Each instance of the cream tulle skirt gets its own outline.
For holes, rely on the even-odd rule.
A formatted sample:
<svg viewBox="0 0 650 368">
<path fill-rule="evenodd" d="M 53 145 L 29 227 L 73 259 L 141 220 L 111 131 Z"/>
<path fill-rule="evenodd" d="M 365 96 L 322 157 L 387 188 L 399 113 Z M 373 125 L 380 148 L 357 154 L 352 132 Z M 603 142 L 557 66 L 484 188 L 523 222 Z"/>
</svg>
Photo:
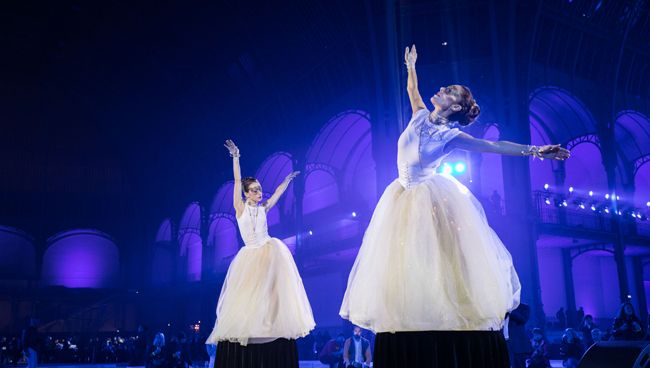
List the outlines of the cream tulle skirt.
<svg viewBox="0 0 650 368">
<path fill-rule="evenodd" d="M 513 310 L 519 303 L 521 287 L 509 253 L 487 222 L 482 206 L 466 187 L 449 175 L 435 175 L 426 181 L 406 191 L 397 180 L 388 186 L 378 203 L 349 277 L 348 284 L 340 312 L 342 317 L 363 328 L 378 332 L 443 330 L 497 330 L 502 328 L 506 312 Z"/>
<path fill-rule="evenodd" d="M 286 245 L 274 237 L 265 245 L 256 248 L 242 247 L 229 267 L 221 292 L 216 311 L 217 317 L 214 328 L 206 343 L 216 344 L 225 340 L 242 344 L 268 342 L 278 338 L 294 339 L 305 336 L 315 327 L 312 311 L 300 276 L 292 256 Z"/>
</svg>

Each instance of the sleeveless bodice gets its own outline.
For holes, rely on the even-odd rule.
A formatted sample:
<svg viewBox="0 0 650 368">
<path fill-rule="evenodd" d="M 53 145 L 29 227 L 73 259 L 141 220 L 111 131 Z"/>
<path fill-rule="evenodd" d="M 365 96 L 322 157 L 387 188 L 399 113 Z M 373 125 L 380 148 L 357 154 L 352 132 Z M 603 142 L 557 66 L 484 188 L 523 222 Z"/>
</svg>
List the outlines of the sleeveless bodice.
<svg viewBox="0 0 650 368">
<path fill-rule="evenodd" d="M 259 247 L 266 244 L 271 238 L 268 233 L 266 212 L 263 206 L 257 206 L 253 207 L 246 204 L 243 214 L 237 219 L 241 236 L 244 241 L 246 247 Z"/>
<path fill-rule="evenodd" d="M 446 125 L 439 125 L 431 123 L 428 119 L 430 113 L 427 109 L 423 109 L 416 112 L 405 130 L 400 136 L 398 143 L 398 154 L 397 159 L 399 174 L 399 182 L 407 190 L 423 182 L 434 174 L 436 169 L 447 154 L 443 152 L 446 143 L 461 133 L 458 129 L 451 129 Z"/>
</svg>

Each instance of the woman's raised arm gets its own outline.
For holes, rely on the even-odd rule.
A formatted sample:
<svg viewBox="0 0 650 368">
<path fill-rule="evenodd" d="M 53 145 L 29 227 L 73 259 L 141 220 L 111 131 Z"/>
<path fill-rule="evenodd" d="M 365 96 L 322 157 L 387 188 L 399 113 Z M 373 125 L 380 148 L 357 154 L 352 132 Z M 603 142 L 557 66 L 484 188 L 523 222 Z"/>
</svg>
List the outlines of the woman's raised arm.
<svg viewBox="0 0 650 368">
<path fill-rule="evenodd" d="M 242 182 L 240 166 L 239 160 L 240 156 L 239 150 L 237 146 L 231 140 L 227 140 L 225 146 L 229 150 L 231 157 L 233 157 L 234 184 L 233 197 L 233 205 L 236 211 L 236 217 L 239 218 L 243 212 L 245 204 L 241 199 L 242 187 Z"/>
<path fill-rule="evenodd" d="M 418 111 L 422 109 L 426 109 L 426 106 L 422 100 L 421 96 L 418 89 L 417 75 L 415 71 L 415 64 L 417 56 L 415 45 L 413 45 L 411 51 L 407 46 L 405 56 L 408 74 L 407 90 L 412 108 L 413 115 Z"/>
</svg>

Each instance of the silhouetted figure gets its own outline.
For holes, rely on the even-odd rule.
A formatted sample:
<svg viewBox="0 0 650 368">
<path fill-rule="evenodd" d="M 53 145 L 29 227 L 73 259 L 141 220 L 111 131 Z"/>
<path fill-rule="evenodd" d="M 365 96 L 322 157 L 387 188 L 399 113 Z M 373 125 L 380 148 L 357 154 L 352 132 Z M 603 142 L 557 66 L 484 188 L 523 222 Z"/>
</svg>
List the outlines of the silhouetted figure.
<svg viewBox="0 0 650 368">
<path fill-rule="evenodd" d="M 583 307 L 580 307 L 578 311 L 576 313 L 576 321 L 578 321 L 582 322 L 584 317 L 585 317 L 585 313 Z"/>
<path fill-rule="evenodd" d="M 570 328 L 575 329 L 576 325 L 575 320 L 575 311 L 574 311 L 571 309 L 567 308 L 566 313 L 566 324 L 568 328 Z"/>
<path fill-rule="evenodd" d="M 494 191 L 491 197 L 490 197 L 492 204 L 493 211 L 498 214 L 502 213 L 501 212 L 501 197 L 498 193 L 496 189 Z"/>
<path fill-rule="evenodd" d="M 561 331 L 566 329 L 566 319 L 564 309 L 562 306 L 559 311 L 556 314 L 557 319 L 558 317 L 558 329 Z"/>
<path fill-rule="evenodd" d="M 530 307 L 524 303 L 520 303 L 518 307 L 512 311 L 506 314 L 506 326 L 504 326 L 504 337 L 506 338 L 508 351 L 512 368 L 526 368 L 526 359 L 528 359 L 533 351 L 530 340 L 528 338 L 526 332 L 525 325 L 529 318 L 530 314 Z"/>
<path fill-rule="evenodd" d="M 22 350 L 27 360 L 28 368 L 35 368 L 37 364 L 38 360 L 38 353 L 37 355 L 39 341 L 37 333 L 37 329 L 41 321 L 37 318 L 31 318 L 30 322 L 30 326 L 23 330 L 21 345 Z M 14 360 L 14 367 L 16 363 Z"/>
<path fill-rule="evenodd" d="M 144 357 L 148 344 L 146 333 L 148 327 L 143 324 L 138 327 L 138 334 L 136 339 L 133 344 L 134 348 L 132 358 L 128 365 L 129 366 L 144 366 Z"/>
<path fill-rule="evenodd" d="M 584 352 L 582 342 L 573 328 L 567 328 L 563 337 L 562 342 L 562 346 L 560 349 L 560 353 L 563 360 L 563 367 L 568 368 L 577 368 L 580 361 L 582 357 Z"/>
<path fill-rule="evenodd" d="M 533 331 L 533 337 L 530 341 L 533 349 L 533 353 L 532 353 L 528 362 L 529 363 L 528 368 L 546 368 L 551 367 L 549 358 L 550 356 L 550 347 L 548 342 L 543 338 L 541 329 L 535 328 Z"/>
</svg>

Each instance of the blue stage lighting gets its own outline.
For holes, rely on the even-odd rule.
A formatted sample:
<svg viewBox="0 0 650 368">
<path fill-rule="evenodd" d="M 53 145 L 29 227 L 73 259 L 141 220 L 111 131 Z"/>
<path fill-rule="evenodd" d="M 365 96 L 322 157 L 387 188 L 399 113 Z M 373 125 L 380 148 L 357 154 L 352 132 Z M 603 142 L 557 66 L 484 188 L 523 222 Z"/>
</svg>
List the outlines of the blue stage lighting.
<svg viewBox="0 0 650 368">
<path fill-rule="evenodd" d="M 442 172 L 446 174 L 451 174 L 453 172 L 453 168 L 447 164 L 446 163 L 443 165 Z"/>
<path fill-rule="evenodd" d="M 573 193 L 574 189 L 573 187 L 570 187 L 569 190 L 570 193 Z"/>
<path fill-rule="evenodd" d="M 609 199 L 610 195 L 609 197 L 609 194 L 606 194 L 606 199 Z"/>
<path fill-rule="evenodd" d="M 455 170 L 457 173 L 461 173 L 465 171 L 465 164 L 463 163 L 457 163 L 455 166 Z"/>
<path fill-rule="evenodd" d="M 545 184 L 544 187 L 545 190 L 548 190 L 549 189 L 549 185 L 547 184 Z M 650 207 L 650 204 L 649 205 Z"/>
<path fill-rule="evenodd" d="M 352 212 L 352 216 L 355 217 L 356 217 L 356 212 Z"/>
<path fill-rule="evenodd" d="M 565 200 L 563 200 L 562 205 L 566 207 L 568 206 L 567 201 Z"/>
<path fill-rule="evenodd" d="M 550 205 L 550 200 L 547 196 L 545 199 L 545 203 L 548 205 Z"/>
<path fill-rule="evenodd" d="M 650 207 L 650 202 L 647 202 L 646 205 L 648 207 Z"/>
<path fill-rule="evenodd" d="M 312 231 L 309 231 L 309 235 L 313 235 Z"/>
<path fill-rule="evenodd" d="M 596 210 L 596 208 L 594 204 L 593 204 L 590 206 L 591 210 L 595 212 Z"/>
<path fill-rule="evenodd" d="M 593 191 L 589 191 L 589 196 L 592 197 L 593 195 Z"/>
<path fill-rule="evenodd" d="M 610 213 L 609 209 L 610 208 L 606 207 L 604 209 L 606 213 Z"/>
</svg>

